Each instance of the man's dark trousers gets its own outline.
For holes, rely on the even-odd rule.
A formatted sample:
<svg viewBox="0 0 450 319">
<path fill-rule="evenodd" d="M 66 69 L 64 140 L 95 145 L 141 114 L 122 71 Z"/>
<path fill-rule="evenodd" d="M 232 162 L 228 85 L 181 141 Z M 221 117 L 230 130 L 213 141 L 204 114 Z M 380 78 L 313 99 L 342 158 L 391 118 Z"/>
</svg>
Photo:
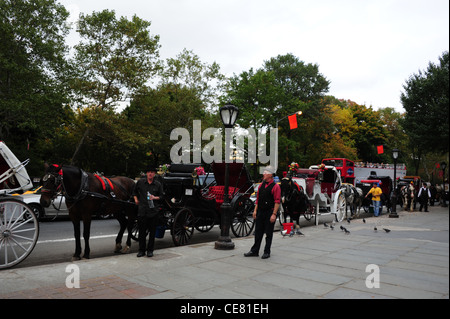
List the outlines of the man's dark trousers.
<svg viewBox="0 0 450 319">
<path fill-rule="evenodd" d="M 155 237 L 157 224 L 157 216 L 152 217 L 146 216 L 138 216 L 138 220 L 139 238 L 138 236 L 139 244 L 139 250 L 143 252 L 148 251 L 153 252 L 154 248 Z M 146 248 L 146 235 L 148 230 L 148 237 L 149 235 L 148 244 Z"/>
<path fill-rule="evenodd" d="M 270 223 L 270 218 L 273 213 L 273 209 L 268 210 L 264 210 L 258 209 L 255 224 L 256 222 L 255 233 L 255 242 L 251 249 L 251 252 L 258 254 L 260 249 L 261 244 L 264 234 L 266 234 L 266 242 L 264 252 L 265 253 L 270 255 L 270 251 L 272 242 L 274 227 L 275 223 Z"/>
</svg>

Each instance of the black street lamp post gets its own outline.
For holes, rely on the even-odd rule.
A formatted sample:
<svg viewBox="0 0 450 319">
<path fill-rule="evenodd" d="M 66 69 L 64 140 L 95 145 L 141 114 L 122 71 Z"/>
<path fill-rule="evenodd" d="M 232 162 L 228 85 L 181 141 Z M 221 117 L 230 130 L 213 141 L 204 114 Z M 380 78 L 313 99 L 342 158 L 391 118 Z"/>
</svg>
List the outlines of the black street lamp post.
<svg viewBox="0 0 450 319">
<path fill-rule="evenodd" d="M 397 161 L 399 153 L 399 151 L 398 149 L 394 149 L 392 150 L 392 154 L 394 161 L 394 183 L 393 187 L 394 191 L 392 197 L 392 207 L 390 215 L 389 213 L 389 218 L 398 218 L 399 216 L 396 211 L 397 201 L 397 194 L 396 177 Z"/>
<path fill-rule="evenodd" d="M 224 199 L 222 204 L 220 208 L 221 222 L 220 229 L 221 233 L 218 239 L 215 243 L 215 249 L 224 250 L 230 250 L 235 248 L 235 244 L 233 243 L 229 234 L 231 223 L 232 208 L 230 204 L 229 191 L 229 164 L 226 158 L 225 163 Z M 220 109 L 221 118 L 225 128 L 233 128 L 237 118 L 238 114 L 238 108 L 233 105 L 226 105 Z M 226 150 L 229 148 L 230 139 L 225 138 Z M 225 154 L 226 157 L 230 154 Z"/>
<path fill-rule="evenodd" d="M 441 207 L 448 207 L 448 206 L 446 202 L 445 195 L 445 175 L 446 163 L 444 162 L 443 161 L 440 165 L 442 169 L 443 173 L 442 178 L 443 178 L 442 193 L 441 198 L 442 196 L 442 202 Z"/>
</svg>

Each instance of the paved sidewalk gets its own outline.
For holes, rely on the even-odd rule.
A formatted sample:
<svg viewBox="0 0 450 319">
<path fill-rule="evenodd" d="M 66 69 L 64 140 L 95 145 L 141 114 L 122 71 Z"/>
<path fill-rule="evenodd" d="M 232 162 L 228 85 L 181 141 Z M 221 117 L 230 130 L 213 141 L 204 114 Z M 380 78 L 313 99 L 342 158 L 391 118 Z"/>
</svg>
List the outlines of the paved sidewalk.
<svg viewBox="0 0 450 319">
<path fill-rule="evenodd" d="M 399 212 L 399 218 L 377 217 L 365 217 L 366 224 L 362 218 L 337 224 L 334 230 L 325 227 L 323 223 L 302 228 L 303 236 L 283 237 L 279 231 L 274 234 L 271 258 L 264 260 L 260 258 L 242 256 L 253 245 L 253 237 L 233 238 L 235 250 L 223 251 L 214 249 L 214 242 L 194 245 L 156 250 L 153 258 L 137 258 L 136 254 L 120 255 L 110 257 L 32 267 L 0 270 L 0 299 L 64 299 L 68 298 L 85 299 L 103 298 L 114 299 L 174 299 L 178 298 L 201 299 L 291 299 L 316 298 L 343 299 L 408 299 L 412 298 L 431 299 L 449 299 L 449 209 L 433 206 L 429 212 Z M 66 282 L 73 285 L 76 276 L 73 265 L 79 268 L 80 288 L 66 288 Z M 376 284 L 377 269 L 379 272 L 379 288 L 367 288 Z M 341 224 L 349 230 L 350 235 L 340 230 Z M 391 230 L 388 234 L 383 228 Z"/>
</svg>

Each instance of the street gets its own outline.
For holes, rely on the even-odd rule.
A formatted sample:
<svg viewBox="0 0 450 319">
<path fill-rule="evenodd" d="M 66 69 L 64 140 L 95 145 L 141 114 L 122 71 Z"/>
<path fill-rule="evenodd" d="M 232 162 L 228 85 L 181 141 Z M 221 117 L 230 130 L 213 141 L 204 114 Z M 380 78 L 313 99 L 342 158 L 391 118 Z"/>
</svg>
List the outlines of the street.
<svg viewBox="0 0 450 319">
<path fill-rule="evenodd" d="M 14 268 L 19 268 L 50 264 L 70 261 L 75 249 L 75 242 L 73 234 L 73 227 L 71 221 L 67 220 L 61 220 L 49 222 L 40 222 L 39 238 L 35 247 L 31 254 L 22 262 Z M 119 230 L 119 224 L 117 220 L 113 219 L 100 220 L 96 219 L 92 220 L 91 229 L 90 245 L 91 251 L 91 259 L 99 258 L 114 255 L 115 239 Z M 195 230 L 190 244 L 195 244 L 214 241 L 218 239 L 220 232 L 219 227 L 215 226 L 212 230 L 206 233 L 201 233 Z M 170 231 L 166 230 L 164 238 L 155 240 L 155 250 L 165 248 L 174 247 Z M 138 243 L 132 240 L 131 253 L 137 253 L 138 247 Z M 127 233 L 126 230 L 122 242 L 122 246 L 125 246 Z M 84 239 L 81 238 L 82 246 L 84 250 Z M 81 231 L 83 229 L 81 224 Z"/>
</svg>

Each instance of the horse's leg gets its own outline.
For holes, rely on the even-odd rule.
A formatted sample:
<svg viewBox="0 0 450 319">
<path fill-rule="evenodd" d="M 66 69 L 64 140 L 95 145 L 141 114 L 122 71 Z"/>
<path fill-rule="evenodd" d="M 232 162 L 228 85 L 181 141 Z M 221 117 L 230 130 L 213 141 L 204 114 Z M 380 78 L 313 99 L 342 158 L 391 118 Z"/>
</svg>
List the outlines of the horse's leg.
<svg viewBox="0 0 450 319">
<path fill-rule="evenodd" d="M 71 219 L 73 224 L 74 229 L 75 245 L 75 252 L 72 258 L 72 260 L 80 260 L 81 258 L 81 241 L 80 237 L 81 233 L 80 228 L 80 219 L 75 217 L 74 214 L 70 214 Z"/>
<path fill-rule="evenodd" d="M 120 225 L 120 228 L 117 236 L 115 242 L 115 248 L 114 253 L 120 253 L 122 249 L 122 245 L 121 244 L 124 232 L 127 226 L 127 222 L 123 212 L 118 212 L 114 214 Z"/>
<path fill-rule="evenodd" d="M 133 215 L 129 214 L 127 220 L 127 233 L 128 231 L 127 239 L 126 243 L 128 248 L 131 247 L 131 237 L 133 229 L 133 227 L 135 223 L 135 218 Z"/>
<path fill-rule="evenodd" d="M 84 216 L 83 221 L 83 236 L 85 243 L 85 248 L 83 258 L 88 259 L 90 258 L 90 250 L 89 241 L 90 235 L 91 219 L 91 215 L 90 213 L 86 213 Z"/>
</svg>

